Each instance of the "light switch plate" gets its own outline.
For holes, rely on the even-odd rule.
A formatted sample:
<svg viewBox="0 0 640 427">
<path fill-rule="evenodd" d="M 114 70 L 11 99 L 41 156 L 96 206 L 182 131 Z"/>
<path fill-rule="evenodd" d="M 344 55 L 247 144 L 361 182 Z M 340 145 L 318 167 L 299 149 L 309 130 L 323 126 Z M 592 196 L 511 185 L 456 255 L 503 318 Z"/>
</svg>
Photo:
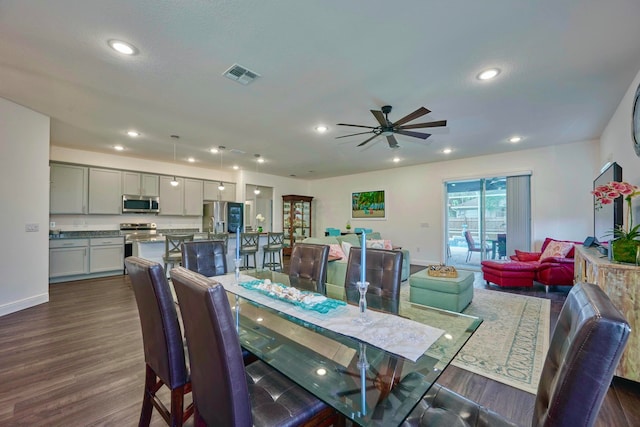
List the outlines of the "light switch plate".
<svg viewBox="0 0 640 427">
<path fill-rule="evenodd" d="M 25 231 L 28 232 L 38 232 L 39 230 L 39 224 L 35 223 L 31 223 L 29 224 L 25 224 Z"/>
</svg>

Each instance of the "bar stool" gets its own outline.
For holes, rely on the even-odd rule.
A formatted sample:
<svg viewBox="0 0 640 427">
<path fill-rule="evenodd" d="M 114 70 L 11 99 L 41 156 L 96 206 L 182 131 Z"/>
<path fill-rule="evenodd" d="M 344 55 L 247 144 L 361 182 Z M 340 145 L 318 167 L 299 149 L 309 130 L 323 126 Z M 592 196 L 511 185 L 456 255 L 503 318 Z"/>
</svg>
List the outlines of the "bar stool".
<svg viewBox="0 0 640 427">
<path fill-rule="evenodd" d="M 208 240 L 224 241 L 224 254 L 227 255 L 228 251 L 228 246 L 229 234 L 227 233 L 217 233 L 209 232 L 208 235 Z"/>
<path fill-rule="evenodd" d="M 170 264 L 172 268 L 176 265 L 180 265 L 182 260 L 182 251 L 181 249 L 182 243 L 187 242 L 193 241 L 194 237 L 194 234 L 182 235 L 171 235 L 167 234 L 165 237 L 165 253 L 163 256 L 164 266 L 165 272 L 168 272 L 168 265 Z"/>
<path fill-rule="evenodd" d="M 267 236 L 267 245 L 263 245 L 263 262 L 262 269 L 268 268 L 272 270 L 276 270 L 282 271 L 282 252 L 284 240 L 284 233 L 280 232 L 269 232 Z M 269 257 L 269 262 L 265 262 L 268 253 Z M 277 253 L 278 262 L 275 261 L 275 256 Z"/>
<path fill-rule="evenodd" d="M 247 233 L 241 233 L 241 237 L 240 256 L 244 256 L 244 260 L 242 269 L 246 270 L 252 268 L 257 268 L 257 254 L 259 247 L 259 233 L 255 232 L 251 232 Z M 253 255 L 253 261 L 254 259 L 253 267 L 249 266 L 249 255 Z"/>
</svg>

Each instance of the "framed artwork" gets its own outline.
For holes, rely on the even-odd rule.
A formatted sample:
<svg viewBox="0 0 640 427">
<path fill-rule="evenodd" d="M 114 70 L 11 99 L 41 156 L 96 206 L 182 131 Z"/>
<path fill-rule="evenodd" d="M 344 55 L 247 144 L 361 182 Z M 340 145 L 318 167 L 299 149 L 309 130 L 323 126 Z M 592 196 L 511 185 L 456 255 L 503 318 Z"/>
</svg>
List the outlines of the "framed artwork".
<svg viewBox="0 0 640 427">
<path fill-rule="evenodd" d="M 375 190 L 377 191 L 353 192 L 351 200 L 352 205 L 351 214 L 352 219 L 386 219 L 385 198 L 385 190 Z"/>
</svg>

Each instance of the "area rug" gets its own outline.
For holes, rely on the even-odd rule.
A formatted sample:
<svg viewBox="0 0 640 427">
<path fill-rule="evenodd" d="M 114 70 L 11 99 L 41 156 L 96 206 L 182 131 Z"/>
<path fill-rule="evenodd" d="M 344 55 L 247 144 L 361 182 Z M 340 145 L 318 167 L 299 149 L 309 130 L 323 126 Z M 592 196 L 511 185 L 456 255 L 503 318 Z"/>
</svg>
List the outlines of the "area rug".
<svg viewBox="0 0 640 427">
<path fill-rule="evenodd" d="M 550 300 L 482 289 L 475 289 L 472 303 L 465 309 L 464 313 L 482 318 L 483 322 L 476 332 L 462 349 L 452 363 L 455 366 L 530 393 L 536 394 L 543 363 L 548 349 L 550 313 Z M 408 300 L 409 288 L 408 283 L 402 286 L 402 299 Z"/>
</svg>

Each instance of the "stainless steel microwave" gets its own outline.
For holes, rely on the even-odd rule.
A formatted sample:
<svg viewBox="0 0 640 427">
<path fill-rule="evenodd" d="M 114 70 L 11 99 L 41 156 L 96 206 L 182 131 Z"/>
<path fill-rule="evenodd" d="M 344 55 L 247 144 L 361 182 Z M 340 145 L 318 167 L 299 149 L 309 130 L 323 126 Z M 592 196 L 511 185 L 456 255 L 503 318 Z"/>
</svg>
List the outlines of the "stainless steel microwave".
<svg viewBox="0 0 640 427">
<path fill-rule="evenodd" d="M 159 213 L 159 197 L 155 196 L 124 195 L 122 197 L 122 213 Z"/>
</svg>

